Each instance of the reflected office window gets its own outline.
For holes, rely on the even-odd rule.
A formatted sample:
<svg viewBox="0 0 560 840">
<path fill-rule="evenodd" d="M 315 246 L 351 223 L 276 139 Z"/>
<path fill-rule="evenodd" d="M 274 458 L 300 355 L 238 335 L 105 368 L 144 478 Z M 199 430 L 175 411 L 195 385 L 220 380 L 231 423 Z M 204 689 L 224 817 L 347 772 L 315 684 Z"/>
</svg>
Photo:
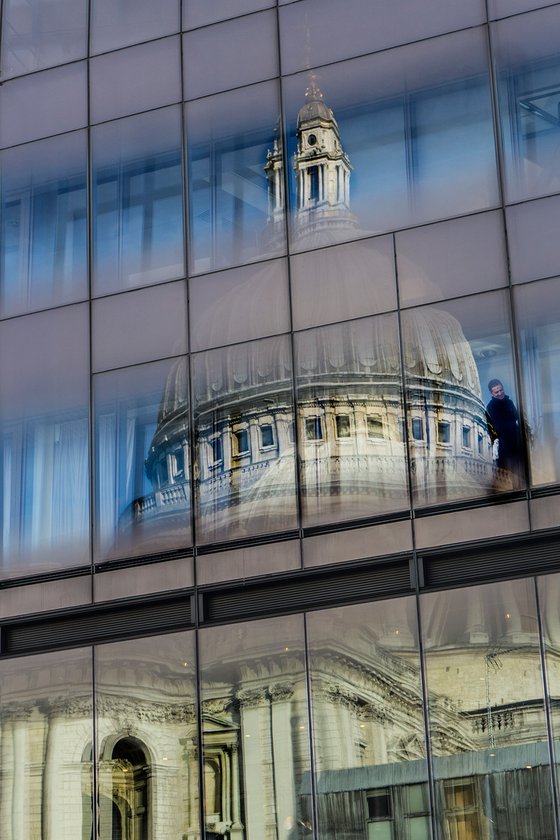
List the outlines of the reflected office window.
<svg viewBox="0 0 560 840">
<path fill-rule="evenodd" d="M 517 400 L 510 331 L 509 300 L 503 292 L 492 292 L 426 307 L 407 310 L 402 313 L 403 344 L 408 413 L 411 417 L 410 457 L 415 504 L 425 504 L 478 497 L 519 488 L 525 484 L 525 453 L 523 423 Z M 478 440 L 477 448 L 473 451 L 472 440 Z"/>
<path fill-rule="evenodd" d="M 186 359 L 178 359 L 137 366 L 94 376 L 96 463 L 96 555 L 99 560 L 130 556 L 182 547 L 190 543 L 189 439 L 188 408 L 188 383 Z"/>
<path fill-rule="evenodd" d="M 560 192 L 560 168 L 558 164 L 558 145 L 560 137 L 560 51 L 556 34 L 560 21 L 560 8 L 555 6 L 494 23 L 491 30 L 497 73 L 498 90 L 505 169 L 506 198 L 510 202 Z"/>
<path fill-rule="evenodd" d="M 195 470 L 197 541 L 206 543 L 293 528 L 296 521 L 295 456 L 289 429 L 294 420 L 291 372 L 291 348 L 287 335 L 194 354 L 192 358 L 197 462 Z M 241 456 L 250 452 L 251 458 Z"/>
<path fill-rule="evenodd" d="M 85 303 L 4 321 L 0 325 L 0 507 L 2 543 L 2 566 L 0 576 L 13 576 L 89 563 L 89 481 L 88 308 Z"/>
<path fill-rule="evenodd" d="M 93 182 L 93 282 L 95 295 L 147 285 L 181 277 L 184 273 L 181 146 L 181 120 L 179 107 L 172 107 L 99 125 L 92 129 Z"/>
<path fill-rule="evenodd" d="M 519 335 L 524 403 L 531 478 L 533 484 L 546 484 L 559 482 L 560 476 L 560 279 L 556 278 L 515 287 L 514 295 Z"/>
<path fill-rule="evenodd" d="M 532 581 L 521 580 L 421 596 L 421 608 L 436 800 L 436 818 L 440 837 L 484 837 L 489 825 L 500 826 L 500 833 L 509 838 L 543 837 L 554 836 L 551 781 L 534 585 Z"/>
<path fill-rule="evenodd" d="M 279 125 L 279 95 L 276 81 L 261 84 L 197 100 L 186 105 L 186 128 L 189 156 L 190 254 L 192 273 L 201 273 L 279 255 L 285 252 L 282 144 Z"/>
<path fill-rule="evenodd" d="M 27 0 L 5 0 L 3 6 L 1 51 L 2 55 L 1 70 L 2 78 L 28 73 L 85 57 L 87 53 L 87 37 L 88 7 L 87 0 L 41 0 L 41 2 L 31 2 Z"/>
<path fill-rule="evenodd" d="M 394 315 L 383 315 L 297 333 L 295 337 L 298 410 L 300 429 L 300 476 L 305 524 L 312 524 L 371 516 L 408 506 L 405 452 L 401 423 L 403 409 L 397 322 Z"/>
<path fill-rule="evenodd" d="M 87 149 L 85 132 L 76 132 L 0 152 L 0 167 L 2 206 L 1 231 L 2 255 L 0 285 L 0 315 L 7 316 L 72 302 L 87 297 L 87 217 L 86 172 Z"/>
<path fill-rule="evenodd" d="M 430 817 L 416 617 L 414 599 L 396 600 L 313 612 L 306 616 L 310 674 L 319 835 L 330 840 L 343 836 L 353 840 L 399 840 L 403 838 L 430 840 Z M 394 706 L 398 695 L 398 710 Z"/>
<path fill-rule="evenodd" d="M 301 251 L 370 234 L 486 208 L 499 202 L 485 38 L 484 31 L 474 29 L 348 61 L 290 77 L 284 81 L 288 120 L 288 156 L 290 164 L 291 231 L 293 250 Z"/>
</svg>

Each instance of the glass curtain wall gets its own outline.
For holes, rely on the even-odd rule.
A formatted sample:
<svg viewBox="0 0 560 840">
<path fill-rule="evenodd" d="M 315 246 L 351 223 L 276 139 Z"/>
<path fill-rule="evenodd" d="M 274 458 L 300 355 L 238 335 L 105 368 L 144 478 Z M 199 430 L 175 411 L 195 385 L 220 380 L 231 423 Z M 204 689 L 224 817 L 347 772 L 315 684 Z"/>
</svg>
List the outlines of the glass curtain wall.
<svg viewBox="0 0 560 840">
<path fill-rule="evenodd" d="M 559 575 L 539 579 L 540 618 L 533 579 L 421 595 L 419 605 L 413 596 L 199 629 L 195 646 L 195 630 L 99 645 L 93 651 L 82 649 L 2 660 L 0 812 L 6 840 L 31 837 L 91 840 L 94 795 L 99 840 L 189 837 L 228 838 L 263 840 L 306 838 L 365 840 L 431 840 L 434 825 L 437 837 L 459 840 L 548 840 L 555 836 L 550 751 L 547 706 L 553 736 L 557 740 L 558 620 Z M 92 789 L 92 762 L 95 756 L 97 790 Z"/>
</svg>

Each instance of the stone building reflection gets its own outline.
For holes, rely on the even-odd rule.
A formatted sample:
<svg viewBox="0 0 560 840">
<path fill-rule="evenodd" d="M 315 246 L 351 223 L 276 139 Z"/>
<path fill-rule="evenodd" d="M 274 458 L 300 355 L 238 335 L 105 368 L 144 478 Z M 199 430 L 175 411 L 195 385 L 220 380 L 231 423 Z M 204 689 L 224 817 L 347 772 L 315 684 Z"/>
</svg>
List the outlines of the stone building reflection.
<svg viewBox="0 0 560 840">
<path fill-rule="evenodd" d="M 92 711 L 96 716 L 98 824 L 101 840 L 150 840 L 157 837 L 199 838 L 200 802 L 204 803 L 205 838 L 284 840 L 309 836 L 313 821 L 312 790 L 317 798 L 315 818 L 320 838 L 430 838 L 431 815 L 425 740 L 425 713 L 431 730 L 436 816 L 443 837 L 459 840 L 523 840 L 553 837 L 549 764 L 535 605 L 531 587 L 522 581 L 500 588 L 491 586 L 428 596 L 422 601 L 429 709 L 423 709 L 415 602 L 410 598 L 309 613 L 305 635 L 302 615 L 200 630 L 199 644 L 202 750 L 198 748 L 193 634 L 185 633 L 100 646 L 96 652 L 96 683 L 92 683 L 91 654 L 85 651 L 41 656 L 2 663 L 0 810 L 5 840 L 27 837 L 45 840 L 90 840 L 92 821 Z M 311 690 L 315 778 L 311 777 L 308 727 L 307 673 Z M 558 648 L 550 642 L 547 653 L 550 672 L 557 672 Z M 203 766 L 204 797 L 198 795 L 199 761 Z"/>
<path fill-rule="evenodd" d="M 296 440 L 298 446 L 303 518 L 306 525 L 369 516 L 408 507 L 407 446 L 415 503 L 422 504 L 470 498 L 516 487 L 520 479 L 499 468 L 493 456 L 477 363 L 458 318 L 445 309 L 434 306 L 404 311 L 399 329 L 395 315 L 381 315 L 295 334 L 295 369 L 292 373 L 291 345 L 287 335 L 194 354 L 192 390 L 196 460 L 194 466 L 197 541 L 204 543 L 293 528 L 297 525 L 296 480 Z M 291 227 L 300 247 L 315 248 L 339 241 L 345 229 L 350 239 L 362 235 L 350 206 L 351 165 L 332 110 L 326 105 L 316 79 L 312 78 L 297 120 L 297 147 L 293 161 L 298 181 Z M 155 492 L 134 502 L 133 515 L 120 529 L 145 527 L 150 520 L 159 531 L 189 517 L 189 387 L 184 366 L 179 361 L 167 376 L 156 429 L 146 461 L 147 474 Z M 265 167 L 269 190 L 269 218 L 265 237 L 271 242 L 284 235 L 285 200 L 281 135 L 278 127 Z M 252 318 L 252 311 L 241 311 L 236 288 L 214 303 L 212 321 Z M 242 299 L 260 301 L 259 271 L 248 278 Z M 358 242 L 353 245 L 357 271 L 362 275 L 370 252 Z M 294 411 L 292 378 L 295 374 L 297 407 Z M 322 278 L 316 277 L 318 295 Z"/>
</svg>

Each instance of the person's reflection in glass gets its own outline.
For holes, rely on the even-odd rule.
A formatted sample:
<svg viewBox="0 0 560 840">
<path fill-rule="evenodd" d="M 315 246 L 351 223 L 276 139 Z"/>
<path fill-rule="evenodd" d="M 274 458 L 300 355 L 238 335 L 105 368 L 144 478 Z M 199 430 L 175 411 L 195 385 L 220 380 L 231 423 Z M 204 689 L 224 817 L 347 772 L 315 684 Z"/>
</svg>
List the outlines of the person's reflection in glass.
<svg viewBox="0 0 560 840">
<path fill-rule="evenodd" d="M 505 392 L 502 382 L 498 379 L 490 379 L 488 386 L 491 398 L 487 405 L 488 429 L 497 456 L 496 461 L 498 468 L 511 472 L 514 482 L 514 486 L 521 484 L 523 477 L 523 443 L 519 415 L 517 408 L 511 399 Z"/>
</svg>

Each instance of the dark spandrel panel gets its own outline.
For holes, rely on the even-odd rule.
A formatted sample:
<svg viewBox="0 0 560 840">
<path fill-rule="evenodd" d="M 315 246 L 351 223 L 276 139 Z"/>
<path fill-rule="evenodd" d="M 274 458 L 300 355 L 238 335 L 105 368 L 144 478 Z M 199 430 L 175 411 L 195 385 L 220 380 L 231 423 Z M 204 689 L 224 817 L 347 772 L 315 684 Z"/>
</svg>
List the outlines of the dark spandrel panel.
<svg viewBox="0 0 560 840">
<path fill-rule="evenodd" d="M 213 23 L 276 6 L 275 0 L 183 0 L 183 28 L 188 29 Z"/>
<path fill-rule="evenodd" d="M 99 122 L 171 104 L 181 100 L 181 91 L 180 40 L 176 37 L 152 42 L 96 57 L 90 61 L 90 109 L 92 122 Z"/>
<path fill-rule="evenodd" d="M 531 482 L 536 485 L 554 483 L 560 481 L 560 279 L 556 278 L 516 287 L 514 295 L 522 373 L 522 382 L 529 454 Z"/>
<path fill-rule="evenodd" d="M 86 66 L 86 62 L 80 62 L 71 65 L 41 72 L 25 78 L 9 80 L 0 88 L 0 146 L 4 147 L 37 139 L 83 127 L 87 125 Z"/>
<path fill-rule="evenodd" d="M 3 805 L 2 831 L 5 837 L 39 837 L 48 833 L 60 837 L 90 837 L 93 830 L 92 743 L 93 692 L 91 651 L 87 648 L 2 661 L 0 668 L 2 695 L 0 706 L 0 728 L 3 746 L 2 759 L 3 770 L 0 782 L 0 795 Z"/>
<path fill-rule="evenodd" d="M 457 4 L 439 0 L 423 0 L 421 7 L 413 0 L 383 0 L 373 3 L 368 0 L 347 0 L 343 3 L 332 0 L 305 0 L 288 6 L 280 12 L 282 69 L 284 73 L 291 73 L 309 67 L 313 67 L 460 29 L 484 23 L 486 18 L 483 0 Z"/>
<path fill-rule="evenodd" d="M 508 299 L 504 293 L 494 292 L 403 312 L 402 319 L 406 396 L 407 400 L 409 449 L 414 498 L 416 505 L 437 503 L 519 489 L 525 485 L 525 459 L 523 422 L 517 401 L 511 343 Z"/>
<path fill-rule="evenodd" d="M 87 305 L 78 305 L 2 322 L 0 326 L 0 429 L 3 464 L 0 487 L 2 506 L 2 578 L 81 565 L 89 562 L 89 529 L 88 310 Z"/>
<path fill-rule="evenodd" d="M 560 242 L 557 236 L 558 222 L 560 211 L 560 197 L 556 196 L 507 207 L 506 214 L 512 283 L 518 283 L 560 275 Z"/>
<path fill-rule="evenodd" d="M 500 826 L 499 835 L 516 840 L 531 837 L 554 837 L 551 778 L 549 762 L 535 598 L 533 582 L 521 580 L 421 596 L 421 605 L 436 802 L 436 819 L 441 836 L 459 836 L 458 827 L 464 828 L 464 836 L 482 837 L 488 824 Z"/>
<path fill-rule="evenodd" d="M 487 290 L 507 285 L 507 270 L 503 216 L 499 211 L 444 222 L 396 233 L 397 265 L 400 303 L 404 306 L 423 303 Z"/>
<path fill-rule="evenodd" d="M 284 254 L 286 249 L 284 201 L 282 195 L 282 153 L 279 120 L 280 113 L 278 84 L 273 81 L 187 103 L 186 114 L 189 166 L 190 250 L 191 273 L 200 273 Z"/>
<path fill-rule="evenodd" d="M 312 612 L 307 617 L 308 655 L 312 701 L 318 825 L 321 837 L 333 838 L 342 834 L 350 840 L 362 840 L 366 824 L 369 837 L 385 839 L 407 837 L 417 840 L 430 840 L 430 810 L 415 602 L 411 597 L 383 602 Z"/>
<path fill-rule="evenodd" d="M 484 31 L 476 28 L 293 76 L 285 80 L 291 213 L 292 250 L 302 251 L 375 233 L 483 209 L 498 204 L 497 176 L 485 37 Z M 282 194 L 271 187 L 273 201 L 282 204 Z"/>
<path fill-rule="evenodd" d="M 560 88 L 560 51 L 556 34 L 560 25 L 560 6 L 556 6 L 491 24 L 491 33 L 496 69 L 504 163 L 506 200 L 510 202 L 560 192 L 560 166 L 558 156 L 558 147 Z"/>
<path fill-rule="evenodd" d="M 180 0 L 161 0 L 156 4 L 149 0 L 91 0 L 91 30 L 90 35 L 91 53 L 95 54 L 123 47 L 176 33 L 180 28 Z"/>
<path fill-rule="evenodd" d="M 92 310 L 93 320 L 93 372 L 146 362 L 187 353 L 186 288 L 184 280 L 160 286 L 103 298 L 93 302 Z"/>
<path fill-rule="evenodd" d="M 287 266 L 285 260 L 274 260 L 190 279 L 190 293 L 191 349 L 198 350 L 262 337 L 289 331 L 290 325 Z"/>
<path fill-rule="evenodd" d="M 184 274 L 181 131 L 180 106 L 156 111 L 98 126 L 92 130 L 93 189 L 93 290 L 96 295 L 152 284 L 180 277 Z"/>
<path fill-rule="evenodd" d="M 159 552 L 190 545 L 190 521 L 188 377 L 186 359 L 180 358 L 120 370 L 94 377 L 95 427 L 96 530 L 95 535 L 96 559 L 103 560 Z"/>
<path fill-rule="evenodd" d="M 193 631 L 99 646 L 95 649 L 95 709 L 97 725 L 98 799 L 99 840 L 109 840 L 125 836 L 123 826 L 133 824 L 138 838 L 149 837 L 149 827 L 154 826 L 159 836 L 199 838 L 198 743 L 197 730 L 195 641 Z"/>
<path fill-rule="evenodd" d="M 289 336 L 281 336 L 197 354 L 193 358 L 193 378 L 196 455 L 197 460 L 195 471 L 197 542 L 206 543 L 296 528 L 295 454 L 294 423 L 291 375 L 291 353 Z"/>
<path fill-rule="evenodd" d="M 2 208 L 2 247 L 0 293 L 0 312 L 3 317 L 76 301 L 87 297 L 87 208 L 86 183 L 87 139 L 84 131 L 66 135 L 2 151 L 0 157 Z"/>
<path fill-rule="evenodd" d="M 402 421 L 403 409 L 398 329 L 395 315 L 385 315 L 308 331 L 296 335 L 296 361 L 300 479 L 304 525 L 308 525 L 371 516 L 408 507 L 405 445 Z"/>
<path fill-rule="evenodd" d="M 188 33 L 183 36 L 184 88 L 185 100 L 206 95 L 271 78 L 278 74 L 276 13 L 271 10 L 265 12 L 236 19 Z"/>
<path fill-rule="evenodd" d="M 373 239 L 307 252 L 290 258 L 294 329 L 298 329 L 378 313 L 396 308 L 396 292 L 393 247 L 392 237 L 378 237 Z"/>
<path fill-rule="evenodd" d="M 85 57 L 87 53 L 87 0 L 43 0 L 39 3 L 28 2 L 28 0 L 7 0 L 3 6 L 2 29 L 2 54 L 1 73 L 4 78 L 31 72 Z"/>
<path fill-rule="evenodd" d="M 242 623 L 227 627 L 210 628 L 200 631 L 199 638 L 204 784 L 204 823 L 207 837 L 221 836 L 224 825 L 243 826 L 243 836 L 250 840 L 259 840 L 270 835 L 280 838 L 310 837 L 311 803 L 309 793 L 309 742 L 303 623 L 301 614 L 285 618 Z"/>
</svg>

